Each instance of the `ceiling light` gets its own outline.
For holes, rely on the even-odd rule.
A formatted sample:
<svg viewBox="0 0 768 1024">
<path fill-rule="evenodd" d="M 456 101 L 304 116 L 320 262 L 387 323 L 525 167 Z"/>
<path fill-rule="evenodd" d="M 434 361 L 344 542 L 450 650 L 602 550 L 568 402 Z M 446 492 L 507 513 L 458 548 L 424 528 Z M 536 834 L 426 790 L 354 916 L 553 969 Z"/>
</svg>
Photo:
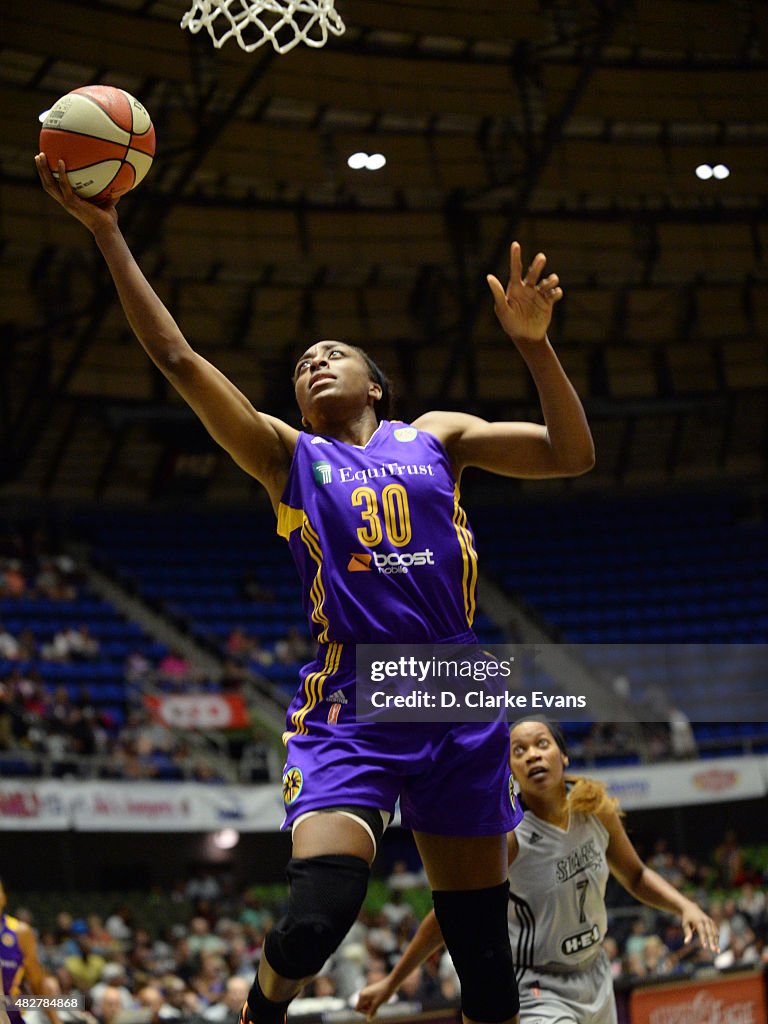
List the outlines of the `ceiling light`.
<svg viewBox="0 0 768 1024">
<path fill-rule="evenodd" d="M 709 180 L 713 175 L 713 170 L 711 166 L 707 164 L 700 164 L 695 171 L 697 177 L 702 180 Z"/>
<path fill-rule="evenodd" d="M 213 840 L 214 844 L 218 849 L 225 850 L 233 849 L 239 843 L 240 837 L 238 831 L 232 828 L 225 828 L 213 834 Z"/>
<path fill-rule="evenodd" d="M 716 164 L 712 170 L 714 177 L 719 180 L 722 180 L 730 176 L 730 170 L 726 165 L 722 164 Z"/>
<path fill-rule="evenodd" d="M 381 170 L 386 164 L 386 157 L 380 153 L 369 154 L 362 152 L 358 152 L 353 154 L 348 158 L 347 163 L 349 167 L 356 170 L 363 169 L 374 171 Z"/>
</svg>

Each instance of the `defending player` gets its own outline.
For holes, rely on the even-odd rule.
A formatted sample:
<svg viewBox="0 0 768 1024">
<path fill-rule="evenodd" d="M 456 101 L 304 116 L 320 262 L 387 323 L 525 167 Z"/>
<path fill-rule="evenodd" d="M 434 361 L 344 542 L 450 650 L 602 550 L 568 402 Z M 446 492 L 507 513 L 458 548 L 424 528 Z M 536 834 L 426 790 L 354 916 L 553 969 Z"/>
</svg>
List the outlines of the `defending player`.
<svg viewBox="0 0 768 1024">
<path fill-rule="evenodd" d="M 583 777 L 565 776 L 569 758 L 561 729 L 544 719 L 533 718 L 516 721 L 510 732 L 511 766 L 526 808 L 521 824 L 508 837 L 510 893 L 509 930 L 520 992 L 522 1022 L 534 1021 L 538 1024 L 616 1024 L 616 1012 L 610 968 L 601 944 L 607 929 L 605 890 L 610 871 L 638 901 L 681 917 L 686 943 L 696 934 L 704 947 L 717 951 L 717 927 L 704 912 L 640 860 L 620 820 L 616 799 L 609 798 L 602 784 Z M 432 912 L 424 920 L 398 963 L 386 978 L 361 990 L 357 1006 L 370 1020 L 415 968 L 443 944 L 439 925 Z"/>
<path fill-rule="evenodd" d="M 545 423 L 489 422 L 460 412 L 429 412 L 409 426 L 388 421 L 388 382 L 364 352 L 350 345 L 326 340 L 310 345 L 296 365 L 294 384 L 304 432 L 256 410 L 238 388 L 191 348 L 139 269 L 118 228 L 114 204 L 98 207 L 79 199 L 71 190 L 61 163 L 58 185 L 41 153 L 36 166 L 46 192 L 91 231 L 109 267 L 129 322 L 145 350 L 236 462 L 265 486 L 302 580 L 306 610 L 318 647 L 316 660 L 302 669 L 300 689 L 287 714 L 285 787 L 286 823 L 293 833 L 289 912 L 268 934 L 256 979 L 242 1017 L 260 1024 L 282 1024 L 288 1002 L 335 950 L 359 913 L 378 841 L 399 795 L 403 822 L 413 830 L 434 894 L 435 909 L 462 982 L 462 1005 L 466 1020 L 492 1023 L 517 1020 L 518 1001 L 506 924 L 506 835 L 520 818 L 509 781 L 507 730 L 504 723 L 399 725 L 354 720 L 355 643 L 472 643 L 477 563 L 473 537 L 458 499 L 462 469 L 472 465 L 506 476 L 541 477 L 576 475 L 591 469 L 595 453 L 582 407 L 546 336 L 554 304 L 563 295 L 556 275 L 543 276 L 546 259 L 540 252 L 523 275 L 519 244 L 512 244 L 510 281 L 506 291 L 495 277 L 488 278 L 500 323 L 528 365 L 539 392 Z"/>
<path fill-rule="evenodd" d="M 46 984 L 46 976 L 38 959 L 36 938 L 33 931 L 27 923 L 5 913 L 7 898 L 2 880 L 0 880 L 0 998 L 10 1003 L 26 992 L 38 997 L 50 997 L 51 991 Z M 23 1017 L 20 1011 L 7 1004 L 6 1009 L 9 1024 L 23 1024 Z M 43 1007 L 52 1024 L 60 1024 L 59 1016 L 54 1009 Z M 4 1023 L 0 1012 L 0 1024 Z"/>
</svg>

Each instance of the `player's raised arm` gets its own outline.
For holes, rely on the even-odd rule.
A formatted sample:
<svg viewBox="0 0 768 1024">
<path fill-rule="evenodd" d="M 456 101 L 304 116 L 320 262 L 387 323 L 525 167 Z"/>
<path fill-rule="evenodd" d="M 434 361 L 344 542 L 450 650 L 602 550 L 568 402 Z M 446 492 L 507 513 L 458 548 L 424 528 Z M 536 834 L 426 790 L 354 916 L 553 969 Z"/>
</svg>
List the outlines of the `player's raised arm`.
<svg viewBox="0 0 768 1024">
<path fill-rule="evenodd" d="M 388 1000 L 401 986 L 411 973 L 427 960 L 429 956 L 445 943 L 434 910 L 430 910 L 421 923 L 402 955 L 386 977 L 380 981 L 366 986 L 360 992 L 356 1006 L 357 1011 L 365 1015 L 369 1021 L 375 1017 L 379 1007 Z"/>
<path fill-rule="evenodd" d="M 18 942 L 24 958 L 24 972 L 27 984 L 32 993 L 37 996 L 49 998 L 54 994 L 54 990 L 49 983 L 50 979 L 46 975 L 39 961 L 36 940 L 32 928 L 24 922 L 19 922 L 18 931 Z M 48 1006 L 44 1010 L 51 1024 L 61 1024 L 61 1020 L 56 1010 Z"/>
<path fill-rule="evenodd" d="M 446 446 L 458 470 L 468 466 L 475 466 L 503 475 L 522 477 L 552 477 L 581 475 L 593 467 L 595 457 L 593 441 L 581 402 L 557 357 L 547 336 L 554 306 L 564 295 L 556 273 L 543 276 L 547 257 L 542 253 L 537 254 L 523 275 L 520 243 L 512 242 L 510 258 L 510 276 L 506 290 L 495 276 L 488 275 L 495 311 L 500 324 L 526 363 L 537 388 L 545 425 L 522 422 L 488 422 L 480 418 L 460 413 L 434 412 L 421 416 L 415 425 L 436 434 Z M 510 360 L 516 354 L 510 349 Z"/>
<path fill-rule="evenodd" d="M 714 922 L 698 904 L 686 897 L 660 875 L 642 861 L 627 834 L 617 812 L 613 810 L 608 810 L 599 815 L 602 822 L 608 831 L 610 839 L 606 854 L 611 871 L 630 894 L 647 905 L 679 916 L 683 927 L 685 943 L 697 936 L 702 946 L 714 952 L 719 952 L 718 929 Z"/>
<path fill-rule="evenodd" d="M 91 232 L 107 264 L 129 323 L 148 355 L 202 420 L 211 435 L 244 470 L 264 484 L 275 507 L 283 489 L 298 431 L 278 419 L 258 412 L 238 388 L 210 363 L 191 348 L 176 323 L 139 268 L 119 228 L 115 203 L 97 205 L 80 199 L 72 189 L 60 161 L 58 182 L 53 178 L 44 154 L 35 157 L 37 170 L 45 191 Z"/>
</svg>

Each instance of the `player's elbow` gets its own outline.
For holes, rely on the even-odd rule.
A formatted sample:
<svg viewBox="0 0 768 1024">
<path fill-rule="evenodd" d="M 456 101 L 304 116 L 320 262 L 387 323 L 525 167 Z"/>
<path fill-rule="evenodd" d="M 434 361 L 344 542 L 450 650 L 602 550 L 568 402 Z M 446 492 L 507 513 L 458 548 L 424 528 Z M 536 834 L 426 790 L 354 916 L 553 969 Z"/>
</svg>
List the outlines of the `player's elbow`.
<svg viewBox="0 0 768 1024">
<path fill-rule="evenodd" d="M 574 477 L 583 475 L 590 471 L 595 465 L 595 453 L 594 446 L 591 444 L 584 447 L 584 449 L 569 453 L 560 460 L 560 468 L 563 476 Z"/>
</svg>

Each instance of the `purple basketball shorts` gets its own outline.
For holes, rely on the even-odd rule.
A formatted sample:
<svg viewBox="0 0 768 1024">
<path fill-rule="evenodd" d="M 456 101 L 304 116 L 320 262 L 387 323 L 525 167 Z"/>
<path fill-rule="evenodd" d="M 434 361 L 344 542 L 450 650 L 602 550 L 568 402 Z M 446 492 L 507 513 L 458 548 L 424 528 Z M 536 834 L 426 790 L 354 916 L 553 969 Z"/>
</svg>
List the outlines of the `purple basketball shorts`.
<svg viewBox="0 0 768 1024">
<path fill-rule="evenodd" d="M 287 755 L 282 779 L 286 815 L 282 828 L 287 830 L 299 816 L 309 811 L 340 805 L 360 805 L 392 813 L 399 798 L 402 825 L 410 829 L 441 835 L 473 836 L 502 834 L 514 829 L 523 814 L 513 790 L 509 762 L 509 733 L 505 721 L 445 723 L 354 721 L 355 659 L 338 645 L 330 644 L 322 659 L 301 669 L 302 684 L 288 710 L 285 737 Z"/>
</svg>

